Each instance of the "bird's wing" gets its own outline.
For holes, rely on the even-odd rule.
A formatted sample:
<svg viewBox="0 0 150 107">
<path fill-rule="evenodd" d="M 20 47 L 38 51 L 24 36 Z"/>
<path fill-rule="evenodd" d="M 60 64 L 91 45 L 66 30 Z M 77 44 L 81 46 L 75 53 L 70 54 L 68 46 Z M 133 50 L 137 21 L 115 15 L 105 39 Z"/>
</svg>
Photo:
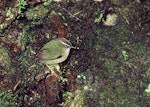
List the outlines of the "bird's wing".
<svg viewBox="0 0 150 107">
<path fill-rule="evenodd" d="M 56 50 L 51 51 L 47 48 L 45 48 L 41 50 L 40 55 L 40 59 L 43 60 L 53 60 L 61 57 L 61 55 L 59 51 L 54 51 Z"/>
</svg>

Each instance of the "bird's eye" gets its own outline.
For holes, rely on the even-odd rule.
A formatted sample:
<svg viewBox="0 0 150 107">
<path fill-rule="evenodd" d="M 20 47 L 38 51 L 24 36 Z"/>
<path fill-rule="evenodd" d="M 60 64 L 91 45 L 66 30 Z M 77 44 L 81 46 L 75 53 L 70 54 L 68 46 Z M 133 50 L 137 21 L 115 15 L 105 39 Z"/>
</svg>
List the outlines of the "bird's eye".
<svg viewBox="0 0 150 107">
<path fill-rule="evenodd" d="M 65 48 L 69 48 L 69 46 L 65 44 L 64 46 Z"/>
</svg>

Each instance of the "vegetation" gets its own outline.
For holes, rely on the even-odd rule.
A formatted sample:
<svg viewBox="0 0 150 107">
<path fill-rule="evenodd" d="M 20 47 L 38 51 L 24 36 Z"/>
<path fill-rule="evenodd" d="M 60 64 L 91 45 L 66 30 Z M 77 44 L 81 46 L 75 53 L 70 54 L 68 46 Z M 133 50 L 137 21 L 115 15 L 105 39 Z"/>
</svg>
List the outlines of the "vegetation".
<svg viewBox="0 0 150 107">
<path fill-rule="evenodd" d="M 101 22 L 103 17 L 103 13 L 102 12 L 100 13 L 98 18 L 95 18 L 94 23 L 98 23 L 97 24 Z"/>
<path fill-rule="evenodd" d="M 1 92 L 0 95 L 0 106 L 3 107 L 19 107 L 20 104 L 19 103 L 18 96 L 14 94 L 10 91 L 3 91 L 5 92 Z"/>
<path fill-rule="evenodd" d="M 64 94 L 63 92 L 63 96 L 64 98 L 69 100 L 73 98 L 73 93 L 69 92 L 65 92 Z"/>
<path fill-rule="evenodd" d="M 124 106 L 129 107 L 150 107 L 150 59 L 149 16 L 148 0 L 118 1 L 119 0 L 104 1 L 100 2 L 88 0 L 84 1 L 75 0 L 71 1 L 55 0 L 30 0 L 17 0 L 17 2 L 7 0 L 6 2 L 2 1 L 3 5 L 0 5 L 0 14 L 2 18 L 0 18 L 0 27 L 1 31 L 0 38 L 0 92 L 0 107 L 39 106 L 37 107 L 49 106 L 72 105 L 72 107 L 120 107 Z M 74 46 L 79 46 L 79 50 L 72 50 L 68 59 L 63 63 L 59 65 L 53 65 L 52 67 L 56 68 L 60 75 L 60 80 L 50 74 L 45 66 L 39 62 L 37 56 L 42 46 L 50 40 L 57 37 L 60 34 L 64 34 L 63 29 L 65 29 L 68 39 L 72 42 Z M 105 26 L 102 20 L 110 9 L 118 15 L 116 26 Z M 52 101 L 47 101 L 50 95 Z M 42 79 L 36 79 L 36 77 L 41 77 Z M 51 80 L 47 82 L 47 78 Z M 13 92 L 9 91 L 13 88 Z M 58 18 L 53 16 L 58 15 Z"/>
<path fill-rule="evenodd" d="M 19 13 L 21 13 L 25 8 L 26 10 L 27 2 L 26 0 L 17 0 L 18 4 L 17 3 L 16 8 L 18 12 Z"/>
</svg>

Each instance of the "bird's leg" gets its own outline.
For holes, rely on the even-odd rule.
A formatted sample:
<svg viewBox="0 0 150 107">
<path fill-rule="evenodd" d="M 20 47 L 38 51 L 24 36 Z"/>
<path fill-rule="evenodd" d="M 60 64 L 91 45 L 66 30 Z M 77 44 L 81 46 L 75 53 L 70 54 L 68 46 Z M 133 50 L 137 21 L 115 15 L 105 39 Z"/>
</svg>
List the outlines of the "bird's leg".
<svg viewBox="0 0 150 107">
<path fill-rule="evenodd" d="M 54 71 L 52 67 L 46 64 L 46 65 L 50 70 L 52 74 L 53 74 L 58 78 L 59 78 L 55 71 Z"/>
</svg>

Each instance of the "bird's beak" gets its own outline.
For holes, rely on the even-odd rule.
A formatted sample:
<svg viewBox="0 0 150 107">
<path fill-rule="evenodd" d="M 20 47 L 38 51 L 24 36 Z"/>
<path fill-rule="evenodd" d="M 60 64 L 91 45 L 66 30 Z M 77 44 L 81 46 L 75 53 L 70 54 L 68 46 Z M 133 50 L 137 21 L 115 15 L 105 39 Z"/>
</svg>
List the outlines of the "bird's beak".
<svg viewBox="0 0 150 107">
<path fill-rule="evenodd" d="M 79 47 L 73 47 L 73 46 L 70 48 L 75 49 L 79 49 Z"/>
</svg>

